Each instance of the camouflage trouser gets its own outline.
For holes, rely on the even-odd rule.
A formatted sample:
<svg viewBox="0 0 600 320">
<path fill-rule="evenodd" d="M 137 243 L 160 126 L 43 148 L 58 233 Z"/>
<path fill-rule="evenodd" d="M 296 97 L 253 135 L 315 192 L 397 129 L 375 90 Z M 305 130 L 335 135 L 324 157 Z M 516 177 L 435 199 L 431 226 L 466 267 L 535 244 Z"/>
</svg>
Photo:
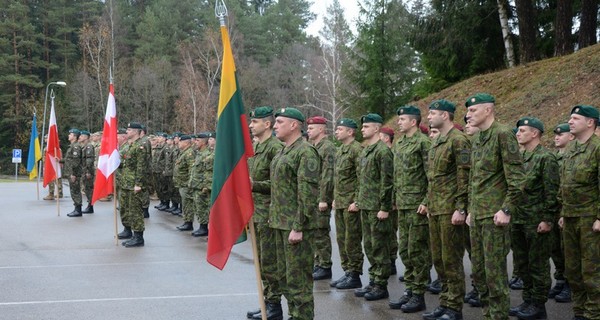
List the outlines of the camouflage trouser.
<svg viewBox="0 0 600 320">
<path fill-rule="evenodd" d="M 94 182 L 95 180 L 94 175 L 91 175 L 89 179 L 84 175 L 82 179 L 84 192 L 86 196 L 88 204 L 89 202 L 90 204 L 92 199 L 93 193 Z"/>
<path fill-rule="evenodd" d="M 314 261 L 315 265 L 324 268 L 330 268 L 332 265 L 331 254 L 332 250 L 332 246 L 330 234 L 330 220 L 331 216 L 330 211 L 322 212 L 319 211 L 318 216 L 319 223 L 318 221 L 319 228 L 313 230 L 313 251 L 315 252 L 315 256 Z"/>
<path fill-rule="evenodd" d="M 513 224 L 511 227 L 511 239 L 513 250 L 513 264 L 519 267 L 524 284 L 523 295 L 523 300 L 538 304 L 544 304 L 547 300 L 548 293 L 551 284 L 549 259 L 552 233 L 537 233 L 538 224 Z"/>
<path fill-rule="evenodd" d="M 193 196 L 192 189 L 185 187 L 180 187 L 179 192 L 181 200 L 181 209 L 183 213 L 184 222 L 193 222 L 194 218 L 194 213 L 195 209 Z"/>
<path fill-rule="evenodd" d="M 565 280 L 564 272 L 565 268 L 565 264 L 564 249 L 562 237 L 562 230 L 558 226 L 558 221 L 555 221 L 553 228 L 551 232 L 551 251 L 550 255 L 555 267 L 554 278 L 556 280 Z"/>
<path fill-rule="evenodd" d="M 168 183 L 166 177 L 161 174 L 163 173 L 154 173 L 154 177 L 157 195 L 160 201 L 167 201 L 169 200 L 168 189 Z"/>
<path fill-rule="evenodd" d="M 397 214 L 397 222 L 398 246 L 397 244 L 398 251 L 398 255 L 401 259 L 402 262 L 405 266 L 405 277 L 406 275 L 406 261 L 408 261 L 408 225 L 407 218 L 406 214 L 402 211 L 396 210 Z"/>
<path fill-rule="evenodd" d="M 263 288 L 264 298 L 267 303 L 280 303 L 282 294 L 281 283 L 282 279 L 281 274 L 277 268 L 277 250 L 275 233 L 275 229 L 270 228 L 267 222 L 263 222 L 261 223 L 254 223 L 257 241 L 257 249 L 260 263 L 261 277 Z"/>
<path fill-rule="evenodd" d="M 179 188 L 175 187 L 173 187 L 173 192 L 171 195 L 171 201 L 177 203 L 182 203 L 182 199 L 180 193 Z"/>
<path fill-rule="evenodd" d="M 339 251 L 342 269 L 346 272 L 357 272 L 362 275 L 364 256 L 362 249 L 362 239 L 361 218 L 360 213 L 356 212 L 349 213 L 347 209 L 335 209 L 335 217 L 336 235 Z"/>
<path fill-rule="evenodd" d="M 117 197 L 119 208 L 119 213 L 121 218 L 121 222 L 124 227 L 131 227 L 131 220 L 129 212 L 127 211 L 125 206 L 126 200 L 125 198 L 126 194 L 123 189 L 117 187 Z"/>
<path fill-rule="evenodd" d="M 165 176 L 163 175 L 164 186 L 165 190 L 165 200 L 168 201 L 173 201 L 175 192 L 174 188 L 173 177 L 171 176 Z"/>
<path fill-rule="evenodd" d="M 120 209 L 125 211 L 120 211 L 126 216 L 126 220 L 131 224 L 129 226 L 133 231 L 142 232 L 145 230 L 144 220 L 143 216 L 142 205 L 144 194 L 144 189 L 137 193 L 132 190 L 121 190 L 122 196 L 122 202 L 120 202 Z M 123 221 L 123 225 L 126 226 L 125 224 Z M 147 196 L 147 191 L 145 193 Z M 122 221 L 124 220 L 122 216 Z"/>
<path fill-rule="evenodd" d="M 391 273 L 391 268 L 389 258 L 390 241 L 392 228 L 390 219 L 380 220 L 377 217 L 377 211 L 361 210 L 363 242 L 365 253 L 370 264 L 369 271 L 369 279 L 378 285 L 386 287 Z"/>
<path fill-rule="evenodd" d="M 522 272 L 519 265 L 513 263 L 513 266 L 512 277 L 517 278 L 523 278 Z M 511 248 L 510 248 L 513 253 L 513 262 L 515 259 L 514 255 L 515 249 L 514 245 L 515 246 L 516 245 L 514 241 L 511 241 Z"/>
<path fill-rule="evenodd" d="M 595 217 L 564 217 L 564 223 L 563 236 L 565 252 L 565 275 L 569 282 L 572 291 L 573 305 L 573 309 L 575 316 L 582 316 L 588 319 L 600 319 L 600 232 L 592 232 L 592 226 L 596 219 Z"/>
<path fill-rule="evenodd" d="M 284 230 L 274 229 L 276 250 L 277 254 L 277 269 L 280 274 L 277 278 L 281 279 L 282 290 L 288 302 L 289 315 L 294 319 L 303 320 L 313 320 L 314 314 L 313 281 L 312 273 L 314 260 L 314 253 L 311 247 L 312 240 L 312 230 L 303 230 L 303 240 L 295 245 L 288 242 L 289 230 Z"/>
<path fill-rule="evenodd" d="M 499 227 L 495 225 L 492 218 L 487 218 L 479 220 L 472 219 L 472 224 L 470 229 L 472 253 L 472 270 L 474 283 L 479 292 L 481 301 L 483 305 L 483 313 L 484 319 L 508 319 L 508 311 L 510 307 L 507 268 L 506 258 L 510 249 L 510 227 Z"/>
<path fill-rule="evenodd" d="M 52 195 L 56 195 L 56 191 L 55 190 L 57 184 L 58 186 L 58 196 L 61 197 L 63 196 L 63 191 L 62 178 L 59 178 L 58 181 L 54 180 L 50 181 L 48 185 L 48 193 Z"/>
<path fill-rule="evenodd" d="M 398 210 L 399 216 L 403 215 L 406 219 L 407 225 L 406 235 L 407 239 L 407 250 L 406 259 L 403 258 L 403 263 L 405 266 L 405 272 L 404 276 L 407 289 L 411 290 L 415 294 L 424 294 L 430 279 L 430 272 L 432 265 L 432 261 L 429 240 L 429 228 L 427 216 L 416 213 L 417 208 L 406 210 Z"/>
<path fill-rule="evenodd" d="M 398 242 L 399 244 L 398 235 L 398 224 L 396 223 L 398 220 L 398 211 L 396 210 L 391 210 L 389 213 L 389 218 L 392 223 L 391 224 L 392 228 L 391 232 L 390 253 L 390 258 L 391 262 L 395 262 L 398 256 Z"/>
<path fill-rule="evenodd" d="M 194 198 L 195 210 L 198 222 L 201 224 L 209 224 L 209 215 L 210 207 L 209 203 L 210 199 L 210 192 L 204 193 L 200 192 L 194 193 Z"/>
<path fill-rule="evenodd" d="M 432 258 L 438 277 L 441 281 L 442 285 L 442 291 L 440 295 L 440 306 L 444 306 L 458 311 L 462 310 L 465 291 L 465 280 L 463 263 L 463 259 L 465 250 L 464 245 L 464 229 L 463 225 L 453 225 L 451 222 L 452 214 L 447 215 L 431 215 L 429 219 L 429 227 Z"/>
<path fill-rule="evenodd" d="M 82 205 L 82 198 L 80 181 L 80 177 L 76 177 L 74 182 L 72 181 L 70 177 L 68 178 L 71 197 L 74 203 L 74 205 Z"/>
</svg>

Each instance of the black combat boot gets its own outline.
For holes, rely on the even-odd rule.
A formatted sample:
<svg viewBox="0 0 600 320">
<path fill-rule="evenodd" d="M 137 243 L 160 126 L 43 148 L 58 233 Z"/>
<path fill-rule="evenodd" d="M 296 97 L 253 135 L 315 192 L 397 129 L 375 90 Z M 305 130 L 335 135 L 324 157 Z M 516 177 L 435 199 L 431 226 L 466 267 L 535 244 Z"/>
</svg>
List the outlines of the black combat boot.
<svg viewBox="0 0 600 320">
<path fill-rule="evenodd" d="M 176 228 L 180 231 L 188 231 L 193 230 L 193 223 L 191 222 L 184 222 L 184 223 Z"/>
<path fill-rule="evenodd" d="M 351 289 L 360 288 L 362 287 L 362 283 L 360 278 L 360 274 L 357 272 L 349 272 L 351 273 L 347 273 L 347 276 L 345 280 L 340 282 L 336 284 L 336 288 L 339 289 Z"/>
<path fill-rule="evenodd" d="M 267 320 L 282 320 L 283 318 L 283 313 L 282 308 L 280 303 L 266 303 Z M 262 319 L 262 315 L 259 311 L 259 313 L 253 315 L 251 319 L 260 320 Z"/>
<path fill-rule="evenodd" d="M 479 308 L 483 306 L 483 305 L 480 299 L 479 295 L 476 296 L 476 297 L 469 299 L 468 304 L 473 307 L 477 307 Z"/>
<path fill-rule="evenodd" d="M 73 211 L 67 214 L 68 217 L 80 217 L 82 216 L 82 212 L 81 205 L 75 205 Z"/>
<path fill-rule="evenodd" d="M 447 308 L 444 314 L 436 319 L 437 320 L 462 320 L 463 318 L 462 312 L 454 310 L 450 308 Z"/>
<path fill-rule="evenodd" d="M 469 292 L 465 294 L 464 299 L 464 303 L 469 303 L 470 300 L 479 297 L 479 294 L 476 288 L 474 286 L 473 289 Z"/>
<path fill-rule="evenodd" d="M 412 291 L 410 290 L 406 290 L 403 295 L 399 300 L 395 301 L 389 301 L 389 303 L 388 304 L 391 309 L 401 309 L 402 305 L 406 304 L 411 298 L 412 296 Z"/>
<path fill-rule="evenodd" d="M 511 307 L 509 310 L 509 316 L 517 316 L 517 313 L 529 307 L 530 303 L 530 301 L 525 301 L 519 305 L 515 307 Z"/>
<path fill-rule="evenodd" d="M 171 201 L 168 200 L 164 201 L 162 206 L 160 209 L 156 208 L 161 211 L 165 211 L 169 209 L 170 207 L 170 202 Z"/>
<path fill-rule="evenodd" d="M 399 276 L 398 279 L 400 282 L 405 282 L 405 279 L 404 274 L 403 274 Z"/>
<path fill-rule="evenodd" d="M 84 214 L 90 214 L 94 213 L 94 209 L 92 205 L 90 204 L 92 203 L 88 203 L 87 207 L 81 212 Z"/>
<path fill-rule="evenodd" d="M 129 240 L 124 242 L 124 246 L 128 248 L 131 247 L 140 247 L 144 246 L 144 243 L 143 232 L 140 232 L 134 231 L 133 237 Z"/>
<path fill-rule="evenodd" d="M 374 286 L 375 285 L 373 281 L 370 281 L 368 285 L 362 288 L 357 289 L 354 291 L 354 295 L 357 297 L 364 297 L 364 295 L 372 290 Z"/>
<path fill-rule="evenodd" d="M 329 282 L 330 287 L 336 287 L 337 284 L 342 282 L 345 281 L 348 276 L 349 276 L 349 272 L 346 272 L 343 276 L 336 280 L 333 280 Z"/>
<path fill-rule="evenodd" d="M 313 272 L 313 280 L 318 280 L 331 279 L 332 277 L 332 272 L 330 267 L 328 268 L 317 266 L 316 270 L 317 271 Z"/>
<path fill-rule="evenodd" d="M 441 306 L 436 307 L 433 311 L 423 313 L 422 316 L 424 320 L 435 320 L 442 316 L 446 311 L 446 307 L 439 305 Z"/>
<path fill-rule="evenodd" d="M 561 303 L 571 302 L 572 299 L 571 294 L 571 290 L 569 285 L 567 280 L 567 283 L 566 281 L 562 290 L 559 294 L 554 297 L 555 301 Z"/>
<path fill-rule="evenodd" d="M 513 277 L 509 282 L 509 287 L 513 290 L 523 290 L 523 286 L 524 286 L 522 278 L 518 277 Z"/>
<path fill-rule="evenodd" d="M 423 294 L 413 294 L 409 301 L 401 306 L 401 310 L 406 313 L 412 313 L 425 310 L 426 306 Z"/>
<path fill-rule="evenodd" d="M 170 208 L 166 208 L 164 211 L 172 213 L 173 211 L 177 209 L 178 205 L 178 203 L 174 201 L 172 201 L 172 206 Z"/>
<path fill-rule="evenodd" d="M 556 281 L 555 285 L 551 288 L 548 294 L 548 298 L 550 299 L 554 299 L 557 295 L 561 293 L 563 289 L 565 284 L 565 280 L 556 280 Z"/>
<path fill-rule="evenodd" d="M 208 229 L 207 224 L 200 224 L 199 228 L 195 231 L 190 234 L 195 237 L 201 237 L 208 236 Z"/>
<path fill-rule="evenodd" d="M 180 204 L 176 209 L 171 212 L 173 215 L 182 216 L 182 207 Z"/>
<path fill-rule="evenodd" d="M 438 279 L 436 279 L 436 280 L 430 283 L 426 289 L 428 291 L 433 294 L 437 294 L 441 293 L 442 289 L 442 284 L 440 280 Z"/>
<path fill-rule="evenodd" d="M 375 285 L 372 290 L 366 293 L 365 292 L 364 298 L 368 301 L 372 301 L 384 299 L 389 297 L 389 293 L 386 286 L 379 285 Z"/>
<path fill-rule="evenodd" d="M 118 239 L 129 239 L 133 236 L 132 231 L 130 227 L 124 227 L 123 231 L 119 233 L 118 234 Z"/>
<path fill-rule="evenodd" d="M 518 311 L 516 315 L 518 319 L 526 320 L 547 319 L 547 314 L 546 309 L 544 304 L 531 303 L 527 307 L 522 309 L 523 310 Z"/>
<path fill-rule="evenodd" d="M 149 212 L 148 208 L 143 208 L 143 217 L 145 218 L 149 218 L 150 216 L 149 217 Z"/>
</svg>

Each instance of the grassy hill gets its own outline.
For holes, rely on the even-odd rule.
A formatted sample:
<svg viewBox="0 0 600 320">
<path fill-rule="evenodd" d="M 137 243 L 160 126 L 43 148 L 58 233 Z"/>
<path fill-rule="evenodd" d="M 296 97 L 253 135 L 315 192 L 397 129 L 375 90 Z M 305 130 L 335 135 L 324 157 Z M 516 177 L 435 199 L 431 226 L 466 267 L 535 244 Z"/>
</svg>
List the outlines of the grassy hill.
<svg viewBox="0 0 600 320">
<path fill-rule="evenodd" d="M 545 142 L 552 138 L 550 133 L 556 124 L 567 121 L 573 105 L 586 104 L 600 107 L 600 44 L 579 51 L 567 56 L 548 59 L 493 73 L 477 76 L 456 84 L 448 88 L 413 103 L 420 108 L 425 116 L 429 104 L 434 100 L 444 98 L 457 104 L 456 123 L 464 124 L 462 120 L 466 112 L 464 104 L 467 97 L 478 92 L 488 92 L 496 97 L 497 119 L 501 122 L 513 126 L 521 116 L 533 116 L 541 119 L 546 126 Z M 388 123 L 391 127 L 398 128 L 393 118 Z"/>
</svg>

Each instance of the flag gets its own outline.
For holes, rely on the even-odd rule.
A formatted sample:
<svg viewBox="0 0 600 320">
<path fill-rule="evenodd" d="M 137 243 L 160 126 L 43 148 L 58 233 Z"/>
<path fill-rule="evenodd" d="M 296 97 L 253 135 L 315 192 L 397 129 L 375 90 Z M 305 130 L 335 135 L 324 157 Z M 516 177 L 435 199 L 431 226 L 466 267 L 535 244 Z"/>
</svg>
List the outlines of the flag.
<svg viewBox="0 0 600 320">
<path fill-rule="evenodd" d="M 37 165 L 39 160 L 41 160 L 41 152 L 40 143 L 38 137 L 36 116 L 35 113 L 33 116 L 31 138 L 30 136 L 30 141 L 27 165 L 27 170 L 30 174 L 29 175 L 30 180 L 34 179 L 38 174 L 38 170 Z"/>
<path fill-rule="evenodd" d="M 223 46 L 223 57 L 218 114 L 217 139 L 213 171 L 213 178 L 209 224 L 209 233 L 207 255 L 207 261 L 214 266 L 222 270 L 227 262 L 232 247 L 240 236 L 251 217 L 254 209 L 247 162 L 247 158 L 253 155 L 253 151 L 240 91 L 237 84 L 234 61 L 228 34 L 226 26 L 221 25 L 221 31 Z"/>
<path fill-rule="evenodd" d="M 114 173 L 120 164 L 120 157 L 117 146 L 117 130 L 116 107 L 114 92 L 114 87 L 111 81 L 109 88 L 109 93 L 107 106 L 104 120 L 103 131 L 99 155 L 93 194 L 92 199 L 92 205 L 98 200 L 105 197 L 112 193 L 114 188 Z"/>
<path fill-rule="evenodd" d="M 44 175 L 43 186 L 45 187 L 52 181 L 57 179 L 61 177 L 61 170 L 59 161 L 61 158 L 62 153 L 61 153 L 59 140 L 58 135 L 55 112 L 54 107 L 54 101 L 52 98 L 50 117 L 49 121 L 48 136 L 48 140 L 46 146 L 46 153 L 44 167 Z"/>
</svg>

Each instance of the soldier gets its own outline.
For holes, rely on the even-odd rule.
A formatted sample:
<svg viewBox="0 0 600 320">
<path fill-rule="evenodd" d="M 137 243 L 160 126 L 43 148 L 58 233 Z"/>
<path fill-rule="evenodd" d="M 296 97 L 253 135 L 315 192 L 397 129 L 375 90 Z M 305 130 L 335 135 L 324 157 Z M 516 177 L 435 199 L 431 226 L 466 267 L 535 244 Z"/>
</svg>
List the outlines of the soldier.
<svg viewBox="0 0 600 320">
<path fill-rule="evenodd" d="M 193 230 L 193 212 L 195 211 L 193 198 L 188 186 L 189 184 L 190 170 L 194 163 L 195 156 L 194 151 L 191 147 L 191 135 L 182 135 L 179 139 L 178 148 L 179 146 L 180 153 L 175 163 L 173 177 L 174 185 L 179 191 L 181 199 L 181 206 L 184 217 L 184 223 L 176 228 L 180 231 L 189 231 Z"/>
<path fill-rule="evenodd" d="M 82 146 L 77 142 L 80 134 L 78 129 L 72 128 L 74 129 L 69 130 L 68 140 L 71 143 L 65 155 L 61 161 L 64 165 L 64 174 L 68 177 L 71 197 L 73 201 L 75 209 L 66 215 L 70 217 L 78 217 L 82 216 L 82 198 L 80 180 L 81 182 L 82 168 Z"/>
<path fill-rule="evenodd" d="M 507 319 L 509 308 L 509 292 L 507 280 L 506 258 L 510 247 L 510 225 L 511 215 L 522 194 L 521 186 L 524 176 L 521 156 L 516 138 L 510 128 L 495 121 L 495 98 L 487 93 L 478 93 L 468 98 L 465 104 L 470 125 L 481 129 L 472 142 L 469 200 L 469 207 L 467 221 L 470 225 L 473 277 L 480 295 L 484 319 Z"/>
<path fill-rule="evenodd" d="M 362 150 L 360 143 L 355 140 L 355 132 L 358 127 L 355 121 L 346 117 L 337 122 L 335 133 L 336 139 L 342 143 L 338 148 L 335 156 L 334 193 L 336 235 L 342 268 L 345 273 L 341 278 L 331 282 L 330 286 L 339 289 L 351 289 L 363 287 L 360 277 L 362 273 L 364 257 L 362 250 L 362 231 L 360 213 L 348 211 L 350 204 L 354 203 L 358 194 L 358 172 L 360 168 L 359 157 Z"/>
<path fill-rule="evenodd" d="M 205 148 L 205 152 L 201 159 L 200 170 L 202 177 L 199 187 L 200 191 L 193 200 L 197 202 L 199 227 L 196 231 L 192 233 L 193 236 L 198 237 L 208 236 L 209 231 L 208 229 L 210 205 L 211 205 L 211 192 L 213 179 L 214 157 L 214 152 L 216 144 L 216 134 L 213 132 L 204 133 L 207 138 L 207 148 Z"/>
<path fill-rule="evenodd" d="M 328 137 L 326 133 L 326 127 L 327 121 L 324 117 L 316 116 L 307 120 L 307 127 L 308 141 L 315 146 L 321 159 L 321 179 L 319 184 L 320 194 L 318 201 L 318 206 L 320 214 L 318 217 L 318 228 L 314 230 L 314 239 L 315 265 L 313 271 L 313 280 L 332 279 L 331 264 L 332 266 L 331 255 L 332 247 L 330 235 L 330 228 L 331 206 L 333 200 L 334 178 L 335 147 L 332 141 Z"/>
<path fill-rule="evenodd" d="M 439 135 L 434 141 L 428 154 L 428 180 L 427 205 L 425 211 L 429 213 L 429 224 L 430 240 L 433 262 L 442 286 L 439 306 L 431 312 L 422 314 L 425 320 L 433 319 L 450 320 L 462 319 L 463 298 L 465 294 L 463 259 L 464 253 L 464 224 L 466 216 L 470 159 L 470 142 L 466 135 L 455 128 L 453 122 L 456 108 L 454 104 L 446 100 L 437 100 L 430 104 L 427 118 L 431 128 L 430 133 L 437 129 Z"/>
<path fill-rule="evenodd" d="M 154 189 L 152 175 L 152 152 L 151 137 L 147 135 L 147 127 L 143 125 L 140 136 L 139 143 L 143 145 L 145 152 L 145 156 L 144 160 L 146 164 L 144 167 L 145 173 L 148 178 L 147 181 L 147 188 L 143 188 L 141 192 L 143 216 L 145 218 L 149 218 L 150 195 L 154 193 Z"/>
<path fill-rule="evenodd" d="M 440 134 L 440 130 L 437 128 L 431 127 L 429 131 L 429 138 L 432 140 L 436 139 Z"/>
<path fill-rule="evenodd" d="M 383 121 L 382 117 L 378 114 L 370 113 L 361 118 L 362 128 L 361 130 L 366 146 L 362 151 L 359 159 L 360 165 L 358 177 L 359 184 L 358 193 L 353 203 L 349 206 L 348 211 L 352 213 L 360 212 L 364 250 L 370 264 L 369 273 L 369 284 L 363 288 L 355 290 L 354 294 L 358 297 L 363 297 L 368 301 L 380 300 L 389 297 L 387 283 L 391 272 L 390 263 L 390 241 L 392 229 L 389 213 L 392 209 L 393 156 L 390 150 L 379 138 L 379 134 Z"/>
<path fill-rule="evenodd" d="M 94 213 L 93 207 L 91 203 L 92 200 L 95 174 L 96 167 L 94 165 L 95 157 L 96 159 L 94 146 L 90 140 L 90 131 L 82 130 L 78 139 L 78 141 L 82 148 L 82 176 L 83 186 L 84 192 L 88 201 L 88 206 L 81 212 L 84 214 L 89 214 Z"/>
<path fill-rule="evenodd" d="M 513 263 L 517 265 L 523 280 L 524 287 L 522 304 L 509 310 L 509 315 L 516 316 L 520 319 L 542 319 L 547 317 L 545 306 L 551 281 L 549 259 L 550 255 L 551 235 L 550 231 L 554 227 L 553 223 L 559 209 L 556 197 L 559 183 L 558 178 L 558 164 L 554 155 L 540 144 L 544 128 L 543 124 L 539 119 L 531 117 L 523 117 L 517 123 L 518 131 L 516 135 L 518 143 L 523 147 L 523 165 L 526 175 L 523 183 L 524 197 L 520 204 L 516 206 L 512 221 L 511 234 L 511 240 L 513 244 Z"/>
<path fill-rule="evenodd" d="M 420 110 L 414 106 L 404 106 L 397 109 L 399 130 L 404 135 L 394 143 L 394 182 L 400 234 L 405 233 L 406 244 L 398 244 L 401 248 L 406 246 L 405 256 L 401 257 L 405 267 L 406 293 L 397 301 L 390 301 L 389 306 L 393 309 L 400 309 L 404 312 L 409 313 L 425 310 L 424 294 L 428 286 L 430 270 L 432 266 L 431 253 L 429 247 L 429 230 L 426 205 L 426 199 L 428 183 L 426 174 L 427 170 L 427 159 L 431 142 L 425 134 L 420 130 L 421 116 Z"/>
<path fill-rule="evenodd" d="M 59 198 L 63 198 L 63 193 L 62 178 L 60 177 L 59 176 L 57 180 L 52 180 L 48 185 L 48 192 L 49 192 L 47 196 L 42 199 L 45 200 L 55 200 L 55 196 L 56 192 L 55 188 L 58 186 L 58 196 Z M 45 141 L 44 156 L 44 160 L 45 158 L 45 154 L 47 151 L 47 143 L 48 137 L 47 133 L 44 137 Z"/>
<path fill-rule="evenodd" d="M 390 210 L 390 221 L 394 222 L 392 224 L 392 229 L 390 243 L 390 251 L 391 275 L 397 275 L 397 270 L 395 262 L 398 256 L 398 226 L 396 222 L 398 218 L 397 210 L 394 206 L 391 212 Z M 385 143 L 387 147 L 391 149 L 393 145 L 393 140 L 395 134 L 393 128 L 383 126 L 380 130 L 379 134 L 379 138 Z M 401 276 L 403 282 L 403 276 Z"/>
<path fill-rule="evenodd" d="M 551 258 L 555 267 L 554 277 L 555 281 L 554 287 L 549 291 L 548 298 L 553 299 L 557 302 L 571 302 L 571 291 L 567 280 L 564 275 L 565 268 L 564 253 L 564 249 L 562 237 L 562 230 L 558 226 L 558 221 L 560 218 L 560 211 L 554 221 L 555 224 L 550 232 L 552 233 Z M 555 154 L 560 169 L 562 167 L 563 157 L 566 152 L 568 146 L 574 138 L 573 134 L 570 133 L 570 129 L 568 123 L 562 123 L 555 127 L 554 132 L 554 145 L 559 150 Z"/>
<path fill-rule="evenodd" d="M 316 200 L 319 196 L 320 166 L 320 159 L 317 150 L 301 138 L 301 127 L 305 119 L 304 115 L 295 108 L 282 108 L 275 114 L 276 120 L 274 127 L 277 138 L 283 142 L 285 146 L 273 159 L 271 165 L 271 204 L 269 214 L 269 226 L 274 229 L 275 237 L 277 269 L 279 273 L 277 277 L 281 280 L 282 290 L 288 302 L 289 315 L 295 320 L 308 320 L 314 318 L 314 306 L 312 273 L 314 253 L 311 247 L 313 232 L 317 227 L 318 206 Z"/>
<path fill-rule="evenodd" d="M 575 139 L 564 156 L 560 175 L 561 183 L 559 195 L 562 202 L 561 218 L 558 223 L 563 229 L 563 235 L 565 258 L 565 275 L 571 286 L 573 302 L 574 319 L 600 319 L 600 271 L 598 261 L 600 261 L 600 214 L 597 206 L 600 201 L 599 187 L 600 165 L 600 138 L 594 134 L 598 124 L 599 113 L 597 108 L 589 105 L 577 105 L 572 110 L 569 122 L 570 132 L 574 135 Z"/>
<path fill-rule="evenodd" d="M 176 131 L 173 135 L 173 147 L 170 154 L 170 160 L 166 162 L 171 165 L 171 175 L 174 176 L 175 172 L 175 164 L 180 154 L 179 143 L 182 133 Z M 175 181 L 173 179 L 173 187 L 171 196 L 171 200 L 175 205 L 171 208 L 164 211 L 170 212 L 174 215 L 182 216 L 182 201 L 181 196 L 179 190 L 175 185 Z"/>
<path fill-rule="evenodd" d="M 160 201 L 159 205 L 156 205 L 155 208 L 160 211 L 164 210 L 169 207 L 169 199 L 167 193 L 167 183 L 164 178 L 163 173 L 165 165 L 166 145 L 167 134 L 162 132 L 158 132 L 156 138 L 156 145 L 153 149 L 152 161 L 153 163 L 153 177 L 154 177 L 157 195 Z"/>
<path fill-rule="evenodd" d="M 258 254 L 260 263 L 263 292 L 267 310 L 267 320 L 283 319 L 283 312 L 281 306 L 281 300 L 282 292 L 280 280 L 277 272 L 276 253 L 276 247 L 274 229 L 269 228 L 268 224 L 269 208 L 271 201 L 271 191 L 270 168 L 272 160 L 283 148 L 282 143 L 273 136 L 273 129 L 274 119 L 273 108 L 268 106 L 257 107 L 250 115 L 250 122 L 249 127 L 252 134 L 257 140 L 254 146 L 254 156 L 248 159 L 248 163 L 252 185 L 252 194 L 254 201 L 254 213 L 252 218 L 256 233 Z M 260 309 L 246 313 L 249 319 L 262 319 Z"/>
</svg>

